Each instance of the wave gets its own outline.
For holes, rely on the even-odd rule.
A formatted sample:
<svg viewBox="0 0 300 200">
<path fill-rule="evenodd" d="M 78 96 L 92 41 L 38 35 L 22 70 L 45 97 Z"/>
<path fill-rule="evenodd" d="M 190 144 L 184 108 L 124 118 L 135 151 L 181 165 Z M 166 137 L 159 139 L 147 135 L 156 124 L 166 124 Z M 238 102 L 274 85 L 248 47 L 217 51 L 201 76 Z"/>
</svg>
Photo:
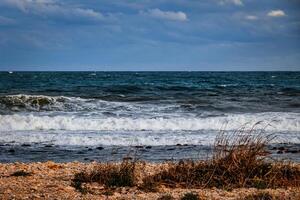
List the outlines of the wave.
<svg viewBox="0 0 300 200">
<path fill-rule="evenodd" d="M 246 127 L 250 129 L 254 123 L 262 121 L 264 125 L 269 124 L 266 128 L 266 130 L 275 131 L 300 131 L 300 113 L 278 113 L 268 113 L 246 114 L 232 114 L 225 116 L 208 117 L 204 118 L 184 117 L 162 118 L 164 117 L 149 118 L 112 117 L 102 118 L 90 116 L 63 115 L 55 116 L 25 115 L 18 114 L 8 115 L 0 115 L 0 131 L 44 130 L 48 131 L 57 130 L 86 131 L 186 131 L 209 130 L 236 130 L 245 125 Z"/>
<path fill-rule="evenodd" d="M 180 98 L 166 99 L 158 98 L 157 94 L 153 96 L 149 95 L 135 95 L 127 96 L 119 94 L 117 95 L 103 95 L 99 96 L 95 95 L 87 97 L 48 96 L 42 95 L 33 95 L 20 94 L 16 95 L 12 95 L 0 96 L 0 114 L 9 114 L 25 112 L 29 113 L 44 112 L 83 112 L 93 112 L 101 115 L 105 115 L 105 113 L 112 113 L 118 116 L 138 116 L 145 115 L 156 116 L 158 115 L 163 117 L 171 114 L 175 115 L 183 113 L 183 112 L 198 116 L 209 113 L 218 114 L 228 113 L 257 112 L 299 112 L 299 103 L 295 98 L 291 101 L 271 100 L 268 102 L 261 102 L 261 98 L 247 97 L 216 97 L 215 94 L 210 94 L 210 97 L 200 96 L 202 97 L 192 97 L 187 94 L 187 98 Z M 181 93 L 179 96 L 183 97 Z"/>
<path fill-rule="evenodd" d="M 15 111 L 28 110 L 34 111 L 47 110 L 59 110 L 63 108 L 65 103 L 69 102 L 73 99 L 72 98 L 60 96 L 53 97 L 49 96 L 39 95 L 26 95 L 21 94 L 17 95 L 13 95 L 1 96 L 0 99 L 0 105 L 5 108 L 8 109 Z"/>
<path fill-rule="evenodd" d="M 127 116 L 142 115 L 154 115 L 158 114 L 162 116 L 167 115 L 171 111 L 177 112 L 183 110 L 180 104 L 167 102 L 160 102 L 159 104 L 143 103 L 133 102 L 138 99 L 142 99 L 144 97 L 132 97 L 134 98 L 127 97 L 127 102 L 117 101 L 110 101 L 97 98 L 85 98 L 77 97 L 57 96 L 31 95 L 19 94 L 17 95 L 12 95 L 0 96 L 0 114 L 9 114 L 26 112 L 27 113 L 46 113 L 52 111 L 56 112 L 57 111 L 61 113 L 66 113 L 66 112 L 74 114 L 83 113 L 90 113 L 107 116 L 108 113 L 115 115 Z"/>
<path fill-rule="evenodd" d="M 15 112 L 18 111 L 38 111 L 36 112 L 45 111 L 84 111 L 99 110 L 104 109 L 108 107 L 113 108 L 121 106 L 122 102 L 111 102 L 98 99 L 88 98 L 73 97 L 61 96 L 55 96 L 35 95 L 31 95 L 20 94 L 16 95 L 12 95 L 0 96 L 0 106 L 3 110 L 7 110 Z"/>
</svg>

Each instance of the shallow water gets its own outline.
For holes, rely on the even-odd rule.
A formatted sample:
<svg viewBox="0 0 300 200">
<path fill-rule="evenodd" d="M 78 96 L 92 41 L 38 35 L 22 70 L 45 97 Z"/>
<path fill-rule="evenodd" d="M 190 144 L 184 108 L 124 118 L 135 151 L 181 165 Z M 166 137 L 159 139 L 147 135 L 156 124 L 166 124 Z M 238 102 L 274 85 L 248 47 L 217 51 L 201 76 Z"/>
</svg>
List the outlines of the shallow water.
<svg viewBox="0 0 300 200">
<path fill-rule="evenodd" d="M 134 159 L 144 161 L 153 162 L 176 161 L 184 159 L 195 160 L 206 160 L 212 157 L 212 147 L 208 145 L 190 145 L 182 144 L 163 146 L 87 146 L 61 146 L 53 145 L 31 144 L 16 145 L 14 144 L 2 144 L 0 147 L 0 162 L 6 163 L 19 161 L 26 162 L 41 162 L 51 160 L 58 162 L 71 162 L 73 161 L 88 162 L 94 161 L 101 162 L 120 161 L 124 159 Z M 269 158 L 279 160 L 291 160 L 295 162 L 300 162 L 300 144 L 277 144 L 275 145 L 271 145 L 267 147 L 269 154 L 270 152 Z M 283 147 L 290 151 L 290 152 L 279 154 L 278 150 Z"/>
</svg>

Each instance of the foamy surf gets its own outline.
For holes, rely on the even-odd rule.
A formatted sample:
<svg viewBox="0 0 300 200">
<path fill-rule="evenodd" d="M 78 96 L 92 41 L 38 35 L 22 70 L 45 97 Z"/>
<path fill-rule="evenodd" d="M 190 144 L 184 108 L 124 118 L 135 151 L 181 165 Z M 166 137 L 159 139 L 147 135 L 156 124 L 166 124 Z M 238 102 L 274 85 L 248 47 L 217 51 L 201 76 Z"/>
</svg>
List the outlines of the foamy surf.
<svg viewBox="0 0 300 200">
<path fill-rule="evenodd" d="M 204 118 L 188 117 L 183 116 L 179 117 L 164 118 L 162 117 L 140 118 L 124 117 L 108 117 L 102 118 L 98 116 L 63 115 L 53 116 L 45 116 L 29 114 L 0 115 L 0 131 L 19 131 L 28 130 L 36 131 L 59 130 L 82 131 L 186 131 L 209 130 L 237 130 L 244 126 L 247 129 L 251 129 L 253 125 L 258 122 L 261 122 L 260 128 L 270 131 L 292 131 L 299 132 L 300 128 L 300 113 L 271 113 L 235 114 L 229 114 L 225 116 L 208 117 Z"/>
<path fill-rule="evenodd" d="M 146 145 L 155 146 L 168 146 L 180 144 L 195 145 L 204 145 L 210 146 L 214 144 L 215 137 L 220 133 L 220 131 L 214 130 L 206 130 L 204 131 L 201 130 L 197 131 L 166 131 L 162 132 L 142 131 L 83 131 L 85 132 L 77 131 L 78 132 L 70 131 L 12 131 L 1 131 L 1 143 L 13 145 L 26 144 L 30 144 L 43 145 L 47 144 L 58 145 L 62 147 L 75 146 L 132 146 L 139 145 L 148 146 Z M 272 133 L 276 134 L 276 138 L 270 142 L 270 144 L 283 143 L 296 144 L 300 144 L 300 137 L 298 132 L 285 132 L 282 131 L 278 132 L 266 132 L 266 134 Z M 225 133 L 231 133 L 231 131 L 225 131 Z"/>
</svg>

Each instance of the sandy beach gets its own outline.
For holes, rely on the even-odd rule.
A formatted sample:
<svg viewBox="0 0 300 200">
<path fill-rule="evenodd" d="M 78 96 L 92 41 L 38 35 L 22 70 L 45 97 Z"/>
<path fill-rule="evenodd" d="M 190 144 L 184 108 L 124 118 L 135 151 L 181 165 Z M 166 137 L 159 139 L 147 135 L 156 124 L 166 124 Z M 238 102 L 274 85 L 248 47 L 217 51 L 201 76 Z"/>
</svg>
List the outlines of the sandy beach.
<svg viewBox="0 0 300 200">
<path fill-rule="evenodd" d="M 176 199 L 180 199 L 185 193 L 190 192 L 197 193 L 201 199 L 246 199 L 247 196 L 262 192 L 266 192 L 279 199 L 300 199 L 300 188 L 294 188 L 270 189 L 260 190 L 253 188 L 244 188 L 234 189 L 230 191 L 215 188 L 209 189 L 192 189 L 194 188 L 184 189 L 179 187 L 171 188 L 160 186 L 157 192 L 149 192 L 149 193 L 139 190 L 137 186 L 131 187 L 121 187 L 109 190 L 96 183 L 88 184 L 84 185 L 89 191 L 88 193 L 84 194 L 76 190 L 72 185 L 72 180 L 77 172 L 92 170 L 97 164 L 96 162 L 89 163 L 69 162 L 71 163 L 57 163 L 50 161 L 41 163 L 40 162 L 32 163 L 18 163 L 0 164 L 0 198 L 3 199 L 157 199 L 162 196 L 168 194 L 172 195 Z M 145 175 L 153 174 L 166 167 L 166 164 L 161 164 L 139 163 L 136 168 L 136 173 L 139 183 Z M 26 173 L 17 173 L 15 172 L 28 172 Z"/>
</svg>

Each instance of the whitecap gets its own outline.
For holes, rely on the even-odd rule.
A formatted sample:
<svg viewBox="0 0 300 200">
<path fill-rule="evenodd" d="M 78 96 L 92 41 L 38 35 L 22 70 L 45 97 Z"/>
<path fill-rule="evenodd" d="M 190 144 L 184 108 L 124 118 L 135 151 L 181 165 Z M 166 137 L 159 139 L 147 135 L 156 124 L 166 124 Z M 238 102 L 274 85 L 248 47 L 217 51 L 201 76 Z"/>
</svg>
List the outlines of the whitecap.
<svg viewBox="0 0 300 200">
<path fill-rule="evenodd" d="M 260 121 L 270 125 L 265 128 L 266 130 L 273 131 L 300 131 L 300 113 L 287 113 L 279 112 L 277 113 L 238 114 L 229 114 L 225 116 L 208 117 L 204 118 L 173 116 L 169 118 L 165 117 L 154 117 L 148 118 L 142 117 L 138 118 L 128 117 L 113 117 L 85 116 L 67 115 L 49 116 L 17 114 L 9 115 L 0 115 L 0 131 L 45 130 L 60 130 L 83 131 L 165 131 L 186 131 L 209 130 L 236 130 L 245 125 L 245 128 L 251 129 L 253 124 Z"/>
</svg>

